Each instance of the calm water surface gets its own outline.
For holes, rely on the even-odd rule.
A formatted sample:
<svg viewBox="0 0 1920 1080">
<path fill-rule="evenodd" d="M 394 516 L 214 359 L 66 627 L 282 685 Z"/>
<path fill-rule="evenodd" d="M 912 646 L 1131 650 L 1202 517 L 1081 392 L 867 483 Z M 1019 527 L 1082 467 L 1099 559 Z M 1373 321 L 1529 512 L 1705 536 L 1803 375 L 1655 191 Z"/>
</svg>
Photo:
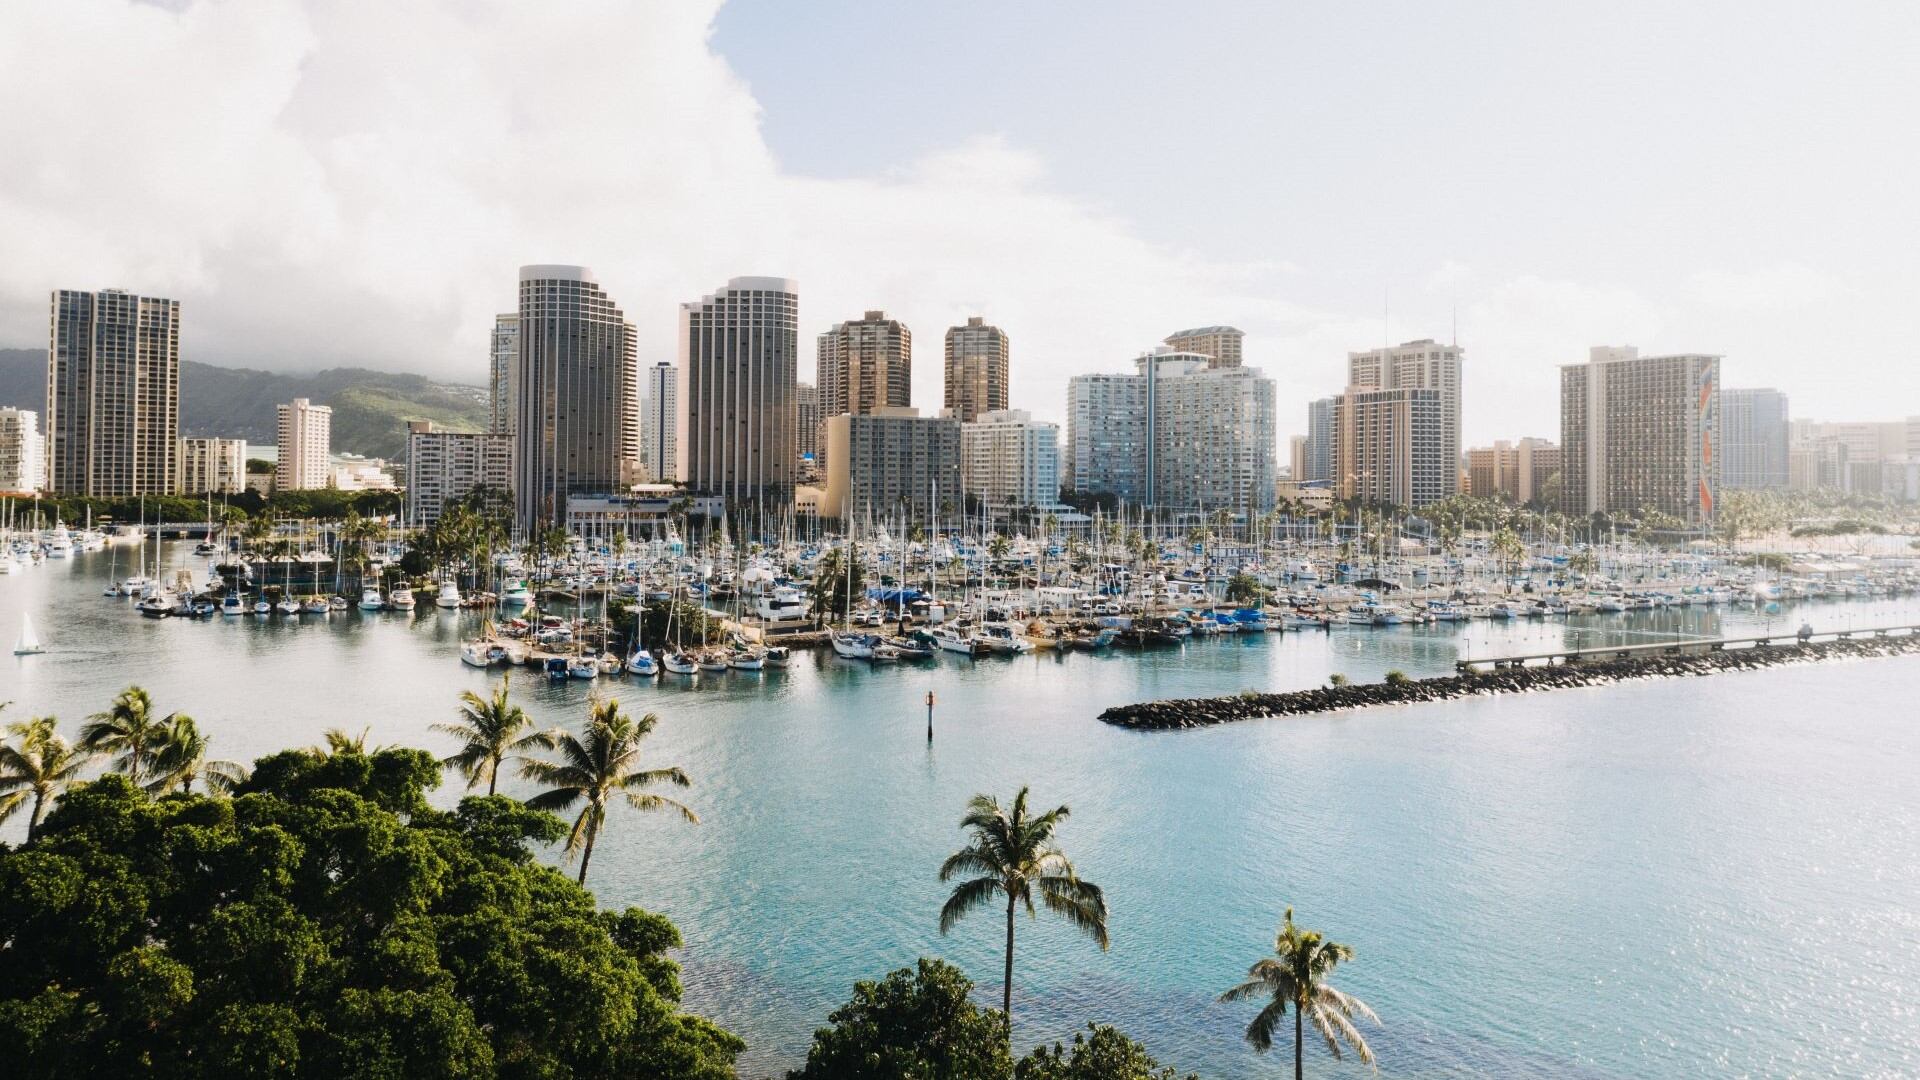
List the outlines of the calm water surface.
<svg viewBox="0 0 1920 1080">
<path fill-rule="evenodd" d="M 998 1000 L 998 925 L 990 914 L 939 936 L 937 863 L 963 841 L 954 823 L 969 795 L 1033 785 L 1038 799 L 1074 808 L 1061 839 L 1085 876 L 1108 890 L 1113 946 L 1107 953 L 1047 921 L 1020 923 L 1015 1006 L 1018 1044 L 1065 1037 L 1084 1020 L 1115 1021 L 1167 1061 L 1221 1079 L 1276 1074 L 1239 1041 L 1250 1010 L 1211 1003 L 1267 948 L 1283 907 L 1357 951 L 1338 981 L 1385 1018 L 1370 1034 L 1384 1075 L 1397 1077 L 1916 1076 L 1920 1065 L 1920 661 L 1903 658 L 1249 723 L 1187 733 L 1125 733 L 1093 719 L 1106 705 L 1148 698 L 1315 686 L 1336 670 L 1357 680 L 1449 672 L 1455 659 L 1557 644 L 1748 632 L 1753 617 L 1693 609 L 1597 620 L 1379 629 L 1221 639 L 1156 653 L 937 662 L 878 670 L 818 655 L 789 670 L 657 685 L 601 680 L 597 691 L 663 718 L 648 748 L 654 762 L 686 767 L 701 825 L 617 812 L 594 860 L 594 886 L 604 903 L 662 910 L 683 928 L 688 1002 L 749 1040 L 743 1076 L 775 1075 L 802 1056 L 812 1029 L 864 979 L 932 953 L 960 963 Z M 444 747 L 427 725 L 450 716 L 456 694 L 491 680 L 457 662 L 456 645 L 478 617 L 438 612 L 185 622 L 144 620 L 99 590 L 117 568 L 105 551 L 0 580 L 0 631 L 10 643 L 23 611 L 32 612 L 50 654 L 0 660 L 0 693 L 12 716 L 54 712 L 72 730 L 128 683 L 201 720 L 220 755 L 240 759 L 315 741 L 326 727 L 371 728 L 373 742 Z M 1773 620 L 1773 629 L 1920 622 L 1920 604 L 1809 604 Z M 541 723 L 578 722 L 590 688 L 525 679 L 518 695 Z M 936 741 L 925 742 L 926 692 L 936 693 Z"/>
</svg>

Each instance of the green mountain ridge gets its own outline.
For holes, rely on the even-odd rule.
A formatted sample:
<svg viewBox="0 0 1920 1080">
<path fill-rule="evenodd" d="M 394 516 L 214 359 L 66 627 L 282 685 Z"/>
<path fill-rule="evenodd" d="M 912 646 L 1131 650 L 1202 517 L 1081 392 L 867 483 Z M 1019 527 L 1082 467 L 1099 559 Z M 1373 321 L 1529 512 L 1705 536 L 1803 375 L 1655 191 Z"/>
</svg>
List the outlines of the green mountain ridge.
<svg viewBox="0 0 1920 1080">
<path fill-rule="evenodd" d="M 438 382 L 419 375 L 354 368 L 333 368 L 310 374 L 287 374 L 182 361 L 182 424 L 184 436 L 244 438 L 251 444 L 271 445 L 275 442 L 276 406 L 302 396 L 333 409 L 332 440 L 333 451 L 388 458 L 398 457 L 405 447 L 405 421 L 424 419 L 450 431 L 481 431 L 488 425 L 488 393 L 484 387 Z M 0 405 L 40 410 L 45 408 L 46 356 L 45 349 L 0 349 Z"/>
</svg>

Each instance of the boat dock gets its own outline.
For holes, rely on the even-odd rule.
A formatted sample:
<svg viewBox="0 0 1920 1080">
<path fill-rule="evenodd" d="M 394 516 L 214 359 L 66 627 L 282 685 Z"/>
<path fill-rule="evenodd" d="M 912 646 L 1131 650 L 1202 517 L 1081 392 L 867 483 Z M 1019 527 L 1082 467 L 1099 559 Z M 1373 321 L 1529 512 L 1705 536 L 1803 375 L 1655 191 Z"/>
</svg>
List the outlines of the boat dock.
<svg viewBox="0 0 1920 1080">
<path fill-rule="evenodd" d="M 1741 637 L 1689 640 L 1643 644 L 1570 648 L 1520 655 L 1463 659 L 1456 662 L 1456 671 L 1492 670 L 1532 666 L 1576 665 L 1585 662 L 1622 660 L 1655 656 L 1683 656 L 1745 648 L 1762 648 L 1776 646 L 1795 647 L 1806 644 L 1842 641 L 1860 637 L 1879 638 L 1920 634 L 1920 625 L 1893 626 L 1816 632 L 1804 637 L 1795 631 Z"/>
</svg>

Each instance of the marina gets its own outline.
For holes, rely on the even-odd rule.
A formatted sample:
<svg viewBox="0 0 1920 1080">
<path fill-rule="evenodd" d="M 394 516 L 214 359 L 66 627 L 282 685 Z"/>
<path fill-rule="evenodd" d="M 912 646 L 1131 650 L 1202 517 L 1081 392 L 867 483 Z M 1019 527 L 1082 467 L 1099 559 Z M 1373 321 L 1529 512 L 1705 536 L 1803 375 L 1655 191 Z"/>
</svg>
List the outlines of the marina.
<svg viewBox="0 0 1920 1080">
<path fill-rule="evenodd" d="M 990 981 L 997 960 L 992 935 L 939 935 L 932 919 L 954 809 L 974 791 L 1030 784 L 1075 807 L 1076 861 L 1106 886 L 1116 915 L 1113 950 L 1103 954 L 1040 922 L 1016 1004 L 1031 1036 L 1066 1039 L 1089 1017 L 1119 1016 L 1164 1059 L 1228 1080 L 1267 1074 L 1211 997 L 1246 965 L 1245 940 L 1271 932 L 1271 897 L 1284 895 L 1342 931 L 1365 926 L 1372 970 L 1358 969 L 1351 986 L 1394 1021 L 1375 1043 L 1401 1076 L 1813 1073 L 1843 1053 L 1861 1075 L 1900 1075 L 1916 1068 L 1894 1004 L 1920 979 L 1920 950 L 1892 928 L 1918 890 L 1920 815 L 1907 774 L 1920 746 L 1906 717 L 1920 674 L 1911 658 L 1794 666 L 1708 678 L 1640 680 L 1548 694 L 1498 695 L 1235 724 L 1165 738 L 1097 722 L 1100 711 L 1144 701 L 1312 690 L 1340 673 L 1357 685 L 1451 676 L 1461 658 L 1532 655 L 1579 643 L 1607 645 L 1915 624 L 1920 604 L 1908 596 L 1785 601 L 1780 608 L 1701 604 L 1624 612 L 1190 636 L 1174 645 L 978 655 L 942 650 L 925 660 L 880 664 L 796 646 L 789 666 L 556 680 L 519 667 L 474 668 L 457 657 L 498 612 L 417 602 L 414 609 L 187 619 L 138 617 L 130 597 L 102 595 L 128 561 L 102 549 L 0 579 L 0 626 L 31 615 L 46 653 L 5 659 L 8 712 L 82 720 L 128 684 L 196 717 L 222 756 L 242 760 L 364 726 L 372 743 L 438 748 L 460 691 L 487 692 L 504 675 L 538 724 L 573 723 L 594 696 L 662 717 L 654 752 L 691 772 L 698 828 L 634 816 L 608 835 L 595 869 L 601 903 L 659 909 L 684 926 L 687 1000 L 749 1040 L 741 1075 L 771 1075 L 793 1066 L 817 1022 L 852 986 L 922 954 L 947 956 Z M 1779 938 L 1784 900 L 1820 909 L 1841 934 Z M 1676 967 L 1613 951 L 1626 933 L 1672 941 L 1686 962 Z M 205 569 L 191 542 L 163 542 L 159 577 Z M 1497 988 L 1496 1000 L 1466 1004 L 1426 988 L 1464 978 Z M 1222 898 L 1215 920 L 1196 925 L 1180 900 L 1197 888 Z M 1809 975 L 1847 985 L 1840 1002 L 1809 997 Z M 1836 1008 L 1855 1018 L 1843 1034 L 1822 1025 Z M 1669 1040 L 1643 1041 L 1651 1008 Z M 1516 1029 L 1495 1014 L 1523 1008 L 1530 1021 Z"/>
</svg>

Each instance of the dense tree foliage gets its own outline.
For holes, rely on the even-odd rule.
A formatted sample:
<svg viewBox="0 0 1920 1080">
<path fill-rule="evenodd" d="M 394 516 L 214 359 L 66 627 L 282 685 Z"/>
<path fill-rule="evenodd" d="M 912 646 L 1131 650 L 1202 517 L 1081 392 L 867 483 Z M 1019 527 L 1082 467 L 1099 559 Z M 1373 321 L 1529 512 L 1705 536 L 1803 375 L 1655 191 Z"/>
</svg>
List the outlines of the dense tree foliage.
<svg viewBox="0 0 1920 1080">
<path fill-rule="evenodd" d="M 1176 1071 L 1155 1061 L 1142 1046 L 1110 1026 L 1092 1025 L 1069 1045 L 1040 1046 L 1016 1064 L 1010 1059 L 1004 1013 L 977 1007 L 971 999 L 973 984 L 958 968 L 939 960 L 922 958 L 915 968 L 898 969 L 881 980 L 856 983 L 852 999 L 829 1016 L 829 1026 L 817 1030 L 804 1067 L 788 1073 L 788 1080 L 1004 1080 L 1010 1073 L 1018 1080 L 1178 1080 Z"/>
<path fill-rule="evenodd" d="M 972 984 L 958 968 L 939 960 L 921 958 L 916 968 L 899 968 L 880 981 L 857 982 L 851 1001 L 828 1016 L 829 1026 L 817 1030 L 804 1067 L 788 1074 L 790 1080 L 999 1080 L 1012 1072 L 1004 1014 L 978 1008 L 970 999 Z"/>
<path fill-rule="evenodd" d="M 424 800 L 441 767 L 422 750 L 367 751 L 340 739 L 331 751 L 299 749 L 263 758 L 231 798 L 175 793 L 156 799 L 118 774 L 69 790 L 26 847 L 0 851 L 0 1023 L 8 1076 L 623 1077 L 728 1078 L 741 1042 L 709 1022 L 680 1012 L 677 967 L 664 954 L 680 940 L 667 919 L 637 910 L 598 912 L 589 893 L 533 858 L 529 845 L 556 843 L 567 833 L 562 821 L 503 797 L 467 798 L 452 812 L 433 811 Z"/>
<path fill-rule="evenodd" d="M 1179 1080 L 1175 1068 L 1163 1066 L 1149 1055 L 1143 1046 L 1112 1026 L 1090 1024 L 1086 1034 L 1076 1034 L 1070 1047 L 1059 1044 L 1037 1048 L 1018 1063 L 1015 1070 L 1015 1080 Z"/>
</svg>

